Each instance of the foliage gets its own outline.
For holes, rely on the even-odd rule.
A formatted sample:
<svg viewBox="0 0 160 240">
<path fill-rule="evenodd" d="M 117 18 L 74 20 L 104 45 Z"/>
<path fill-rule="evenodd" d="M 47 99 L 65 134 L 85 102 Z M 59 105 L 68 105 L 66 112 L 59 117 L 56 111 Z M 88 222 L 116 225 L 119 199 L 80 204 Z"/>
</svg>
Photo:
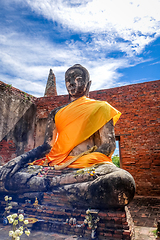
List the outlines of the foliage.
<svg viewBox="0 0 160 240">
<path fill-rule="evenodd" d="M 6 84 L 6 89 L 9 89 L 10 90 L 12 86 L 12 84 Z"/>
<path fill-rule="evenodd" d="M 116 166 L 120 168 L 120 159 L 118 155 L 114 155 L 113 157 L 112 155 L 112 161 Z"/>
<path fill-rule="evenodd" d="M 27 95 L 24 91 L 23 93 L 24 97 L 24 98 L 25 103 L 28 99 Z"/>
<path fill-rule="evenodd" d="M 99 217 L 96 217 L 97 212 L 93 212 L 93 211 L 88 209 L 86 212 L 87 215 L 85 217 L 84 224 L 88 224 L 88 227 L 92 229 L 96 229 L 97 227 L 97 222 L 100 220 Z"/>
<path fill-rule="evenodd" d="M 28 95 L 28 97 L 27 97 L 29 101 L 32 101 L 33 96 L 32 95 Z"/>
<path fill-rule="evenodd" d="M 158 236 L 158 229 L 156 229 L 151 232 L 155 235 L 153 236 L 156 237 Z"/>
<path fill-rule="evenodd" d="M 22 92 L 22 93 L 24 97 L 24 102 L 27 102 L 27 100 L 31 102 L 32 102 L 33 95 L 32 97 L 32 95 L 28 95 L 26 92 Z"/>
</svg>

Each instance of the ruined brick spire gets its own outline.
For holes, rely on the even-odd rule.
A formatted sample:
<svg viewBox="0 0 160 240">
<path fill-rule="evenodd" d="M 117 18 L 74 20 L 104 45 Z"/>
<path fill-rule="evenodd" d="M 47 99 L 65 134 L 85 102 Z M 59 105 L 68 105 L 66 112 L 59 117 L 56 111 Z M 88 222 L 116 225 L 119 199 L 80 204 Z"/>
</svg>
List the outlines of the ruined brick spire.
<svg viewBox="0 0 160 240">
<path fill-rule="evenodd" d="M 56 83 L 56 79 L 54 74 L 51 68 L 49 74 L 46 87 L 44 96 L 48 96 L 46 97 L 51 96 L 57 96 Z"/>
</svg>

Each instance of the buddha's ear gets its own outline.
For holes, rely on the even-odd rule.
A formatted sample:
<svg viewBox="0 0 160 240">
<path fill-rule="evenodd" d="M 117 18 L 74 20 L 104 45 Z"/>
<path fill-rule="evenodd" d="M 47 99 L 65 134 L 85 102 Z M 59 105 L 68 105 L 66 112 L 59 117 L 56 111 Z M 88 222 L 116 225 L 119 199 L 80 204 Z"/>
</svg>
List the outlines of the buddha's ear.
<svg viewBox="0 0 160 240">
<path fill-rule="evenodd" d="M 89 96 L 89 92 L 91 84 L 92 81 L 90 80 L 87 84 L 86 90 L 86 94 L 84 95 Z"/>
</svg>

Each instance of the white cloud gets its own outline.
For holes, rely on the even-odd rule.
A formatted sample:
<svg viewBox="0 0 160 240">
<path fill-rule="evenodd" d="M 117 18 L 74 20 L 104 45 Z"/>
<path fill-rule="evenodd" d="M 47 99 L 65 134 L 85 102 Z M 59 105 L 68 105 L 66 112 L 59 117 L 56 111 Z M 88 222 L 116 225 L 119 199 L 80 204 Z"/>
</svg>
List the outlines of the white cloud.
<svg viewBox="0 0 160 240">
<path fill-rule="evenodd" d="M 118 0 L 107 0 L 79 1 L 75 1 L 80 3 L 74 6 L 70 1 L 52 0 L 45 0 L 47 1 L 39 0 L 32 1 L 30 0 L 25 1 L 30 5 L 32 9 L 48 18 L 53 20 L 57 20 L 63 24 L 67 25 L 71 28 L 78 28 L 83 31 L 103 31 L 110 27 L 115 27 L 116 30 L 120 25 L 120 29 L 134 29 L 145 32 L 148 32 L 155 20 L 157 21 L 160 20 L 159 12 L 158 11 L 160 4 L 159 0 L 154 0 L 150 1 L 140 0 L 131 2 L 130 0 L 123 0 L 123 2 Z M 150 21 L 150 26 L 143 26 L 140 24 L 146 21 Z"/>
<path fill-rule="evenodd" d="M 84 44 L 77 43 L 75 44 L 72 42 L 66 45 L 62 46 L 54 45 L 49 42 L 42 39 L 35 39 L 27 38 L 23 35 L 11 32 L 11 34 L 6 34 L 1 37 L 0 36 L 1 52 L 0 58 L 5 74 L 1 70 L 1 80 L 7 83 L 11 84 L 15 87 L 28 92 L 38 97 L 43 96 L 48 74 L 51 67 L 56 76 L 58 93 L 61 94 L 66 94 L 64 82 L 64 76 L 65 72 L 68 68 L 78 62 L 88 68 L 91 74 L 92 84 L 92 90 L 103 88 L 113 87 L 115 83 L 119 76 L 117 73 L 117 69 L 123 66 L 127 66 L 127 61 L 122 59 L 118 60 L 112 59 L 105 60 L 103 52 L 97 54 L 97 58 L 95 58 L 96 52 L 92 48 L 92 43 L 86 50 Z M 6 75 L 7 71 L 12 77 L 7 77 Z M 90 57 L 88 58 L 87 56 L 90 52 Z M 84 49 L 83 55 L 81 49 Z M 57 58 L 59 63 L 57 66 Z"/>
<path fill-rule="evenodd" d="M 20 33 L 14 32 L 10 33 L 4 33 L 0 35 L 0 40 L 1 50 L 0 59 L 4 69 L 6 73 L 7 71 L 14 76 L 19 76 L 24 79 L 28 80 L 32 79 L 34 81 L 38 81 L 43 80 L 47 77 L 49 69 L 54 67 L 55 71 L 59 72 L 64 70 L 64 66 L 67 62 L 69 66 L 71 63 L 76 61 L 78 53 L 78 49 L 77 49 L 71 45 L 65 46 L 57 45 L 41 38 L 34 39 L 30 37 L 26 37 L 26 36 Z M 61 66 L 57 66 L 58 61 Z"/>
<path fill-rule="evenodd" d="M 109 88 L 114 87 L 116 82 L 121 75 L 117 72 L 117 69 L 121 68 L 123 66 L 128 66 L 128 64 L 126 60 L 124 59 L 120 59 L 118 60 L 114 59 L 110 59 L 106 60 L 104 59 L 97 63 L 95 60 L 94 65 L 91 66 L 93 67 L 88 66 L 88 68 L 91 74 L 90 75 L 92 81 L 91 90 L 101 89 L 105 89 Z"/>
<path fill-rule="evenodd" d="M 126 41 L 130 41 L 130 51 L 135 51 L 138 53 L 143 49 L 145 45 L 153 40 L 153 37 L 149 36 L 153 34 L 160 35 L 160 16 L 159 12 L 160 6 L 160 0 L 135 0 L 132 2 L 129 0 L 125 0 L 121 1 L 117 0 L 112 0 L 74 1 L 70 2 L 68 1 L 58 0 L 52 1 L 54 0 L 36 0 L 34 1 L 30 0 L 26 0 L 29 5 L 33 10 L 49 19 L 56 21 L 65 26 L 76 31 L 88 32 L 92 33 L 105 34 L 105 38 L 112 44 L 112 39 L 116 39 L 118 37 L 122 38 Z M 134 49 L 131 45 L 135 45 Z"/>
<path fill-rule="evenodd" d="M 64 82 L 64 74 L 68 67 L 76 63 L 82 64 L 89 70 L 92 81 L 92 85 L 91 90 L 113 87 L 119 85 L 118 80 L 122 75 L 118 73 L 118 69 L 131 66 L 143 61 L 144 60 L 136 58 L 136 55 L 141 53 L 145 46 L 156 39 L 160 34 L 160 16 L 158 11 L 160 8 L 160 1 L 156 0 L 149 1 L 141 0 L 135 0 L 132 2 L 129 0 L 118 1 L 120 0 L 57 0 L 12 0 L 12 3 L 16 2 L 18 4 L 29 5 L 34 12 L 41 15 L 50 20 L 55 21 L 69 32 L 74 31 L 81 34 L 82 42 L 68 39 L 66 42 L 60 44 L 50 40 L 41 34 L 37 36 L 31 36 L 24 32 L 18 32 L 18 30 L 12 29 L 12 26 L 1 29 L 0 42 L 1 50 L 0 59 L 2 68 L 0 70 L 1 80 L 6 82 L 24 91 L 26 91 L 36 96 L 43 96 L 48 74 L 51 67 L 56 76 L 58 93 L 62 95 L 66 93 Z M 108 53 L 112 53 L 114 51 L 119 51 L 123 54 L 119 59 L 107 58 Z M 10 8 L 10 0 L 6 0 L 4 4 L 8 4 Z M 88 42 L 88 32 L 91 36 L 90 42 Z M 5 76 L 8 72 L 13 78 Z M 12 7 L 14 10 L 14 3 Z"/>
</svg>

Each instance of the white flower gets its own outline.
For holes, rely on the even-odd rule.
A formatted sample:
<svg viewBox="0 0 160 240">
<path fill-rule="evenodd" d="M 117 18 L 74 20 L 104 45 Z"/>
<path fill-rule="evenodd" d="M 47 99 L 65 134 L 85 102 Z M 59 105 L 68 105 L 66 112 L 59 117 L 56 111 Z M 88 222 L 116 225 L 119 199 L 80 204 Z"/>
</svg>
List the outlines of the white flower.
<svg viewBox="0 0 160 240">
<path fill-rule="evenodd" d="M 11 217 L 16 218 L 17 217 L 17 213 L 15 213 L 11 215 L 13 216 Z"/>
<path fill-rule="evenodd" d="M 23 233 L 23 231 L 20 231 L 19 235 L 20 237 Z"/>
<path fill-rule="evenodd" d="M 89 216 L 85 216 L 86 219 L 89 220 Z"/>
<path fill-rule="evenodd" d="M 28 230 L 26 230 L 25 233 L 28 237 L 30 235 L 30 231 Z"/>
<path fill-rule="evenodd" d="M 8 215 L 7 218 L 8 220 L 12 218 L 12 215 Z"/>
<path fill-rule="evenodd" d="M 86 212 L 86 214 L 89 214 L 90 212 L 89 208 Z"/>
<path fill-rule="evenodd" d="M 25 224 L 27 225 L 29 222 L 28 220 L 25 220 L 24 223 Z"/>
<path fill-rule="evenodd" d="M 12 218 L 8 218 L 8 220 L 10 224 L 13 223 L 14 219 L 11 217 Z"/>
<path fill-rule="evenodd" d="M 24 218 L 23 214 L 20 214 L 19 217 L 19 221 L 23 221 L 24 219 Z"/>
<path fill-rule="evenodd" d="M 9 231 L 9 236 L 12 237 L 14 232 L 13 231 Z"/>
<path fill-rule="evenodd" d="M 4 197 L 5 201 L 8 201 L 8 196 L 6 196 Z"/>
<path fill-rule="evenodd" d="M 12 197 L 10 197 L 7 199 L 11 201 L 12 199 Z"/>
<path fill-rule="evenodd" d="M 15 232 L 16 235 L 18 236 L 20 232 L 20 230 L 18 228 Z"/>
<path fill-rule="evenodd" d="M 14 233 L 16 232 L 13 232 L 13 236 L 12 236 L 14 240 L 16 240 L 14 239 L 18 236 Z"/>
<path fill-rule="evenodd" d="M 87 219 L 85 219 L 84 222 L 86 225 L 88 223 Z"/>
<path fill-rule="evenodd" d="M 19 227 L 19 230 L 22 231 L 23 231 L 23 226 Z"/>
<path fill-rule="evenodd" d="M 21 237 L 17 236 L 16 235 L 15 240 L 20 240 L 20 238 Z"/>
<path fill-rule="evenodd" d="M 89 228 L 90 227 L 92 227 L 92 224 L 90 220 L 88 223 Z"/>
</svg>

